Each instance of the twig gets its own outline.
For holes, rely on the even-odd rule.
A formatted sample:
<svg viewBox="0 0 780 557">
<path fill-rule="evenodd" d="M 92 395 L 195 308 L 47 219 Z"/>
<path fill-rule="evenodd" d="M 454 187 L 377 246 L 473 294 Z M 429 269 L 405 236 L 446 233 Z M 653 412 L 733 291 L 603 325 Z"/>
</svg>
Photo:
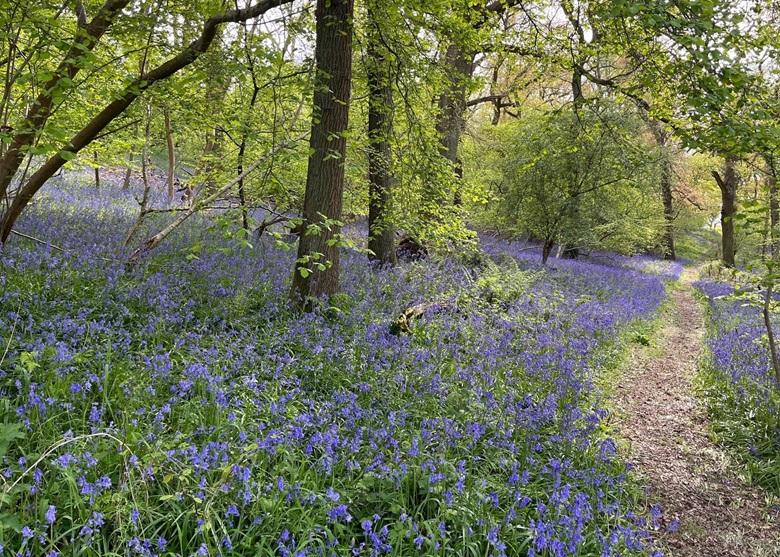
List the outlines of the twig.
<svg viewBox="0 0 780 557">
<path fill-rule="evenodd" d="M 11 230 L 11 233 L 26 239 L 28 239 L 40 244 L 45 245 L 61 252 L 67 252 L 64 248 L 58 246 L 37 238 L 17 231 L 15 230 Z"/>
</svg>

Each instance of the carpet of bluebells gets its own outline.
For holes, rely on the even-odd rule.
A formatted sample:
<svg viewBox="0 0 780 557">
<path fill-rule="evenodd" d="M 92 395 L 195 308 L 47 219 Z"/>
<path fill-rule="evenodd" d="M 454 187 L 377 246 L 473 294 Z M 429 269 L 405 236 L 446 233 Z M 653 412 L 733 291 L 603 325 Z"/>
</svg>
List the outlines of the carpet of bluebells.
<svg viewBox="0 0 780 557">
<path fill-rule="evenodd" d="M 775 387 L 761 308 L 754 304 L 747 303 L 743 297 L 735 296 L 734 287 L 728 283 L 702 279 L 694 285 L 708 302 L 710 318 L 707 342 L 709 357 L 703 376 L 706 398 L 714 430 L 721 442 L 734 448 L 742 457 L 753 480 L 780 494 L 780 395 Z M 774 323 L 776 331 L 779 323 Z"/>
<path fill-rule="evenodd" d="M 0 262 L 0 554 L 30 556 L 194 556 L 565 555 L 624 556 L 653 554 L 651 535 L 660 511 L 644 513 L 642 499 L 604 424 L 606 412 L 593 380 L 614 351 L 622 330 L 653 313 L 664 298 L 664 281 L 680 271 L 648 259 L 555 261 L 545 270 L 537 265 L 538 255 L 497 239 L 484 242 L 494 262 L 476 269 L 452 260 L 417 261 L 391 269 L 373 269 L 358 252 L 344 254 L 343 291 L 325 310 L 299 317 L 288 310 L 286 300 L 293 255 L 269 240 L 248 248 L 213 218 L 197 217 L 137 267 L 126 266 L 120 246 L 138 209 L 131 194 L 109 184 L 100 189 L 64 182 L 51 186 L 19 223 L 19 231 L 55 245 L 13 237 Z M 406 306 L 431 300 L 457 306 L 457 311 L 430 311 L 409 334 L 392 335 L 389 324 Z M 170 216 L 158 215 L 144 229 L 147 233 Z"/>
</svg>

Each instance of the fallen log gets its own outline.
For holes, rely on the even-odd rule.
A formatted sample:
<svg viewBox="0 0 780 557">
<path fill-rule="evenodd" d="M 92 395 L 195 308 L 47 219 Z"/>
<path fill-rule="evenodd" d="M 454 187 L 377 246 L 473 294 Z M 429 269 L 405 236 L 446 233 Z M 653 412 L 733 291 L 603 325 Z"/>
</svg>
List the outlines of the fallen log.
<svg viewBox="0 0 780 557">
<path fill-rule="evenodd" d="M 411 333 L 413 322 L 418 319 L 429 313 L 439 313 L 447 311 L 456 313 L 460 310 L 454 303 L 444 302 L 429 302 L 412 305 L 402 312 L 393 322 L 390 327 L 391 334 L 398 335 Z"/>
</svg>

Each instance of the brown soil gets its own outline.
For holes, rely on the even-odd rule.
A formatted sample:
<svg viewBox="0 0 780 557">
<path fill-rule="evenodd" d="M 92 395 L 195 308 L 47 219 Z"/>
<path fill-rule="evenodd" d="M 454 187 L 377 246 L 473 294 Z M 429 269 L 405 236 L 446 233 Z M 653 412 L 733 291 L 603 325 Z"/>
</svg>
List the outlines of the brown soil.
<svg viewBox="0 0 780 557">
<path fill-rule="evenodd" d="M 659 532 L 659 541 L 667 554 L 676 557 L 701 556 L 780 556 L 780 509 L 776 504 L 768 505 L 769 495 L 759 488 L 750 486 L 739 479 L 738 471 L 725 453 L 708 438 L 706 415 L 694 395 L 692 384 L 701 352 L 704 329 L 703 310 L 692 294 L 691 283 L 695 276 L 695 270 L 688 269 L 670 295 L 671 299 L 662 327 L 650 348 L 638 348 L 632 351 L 622 380 L 614 394 L 621 437 L 627 441 L 630 461 L 634 462 L 640 479 L 647 485 L 649 501 L 660 505 L 663 511 L 662 528 Z M 677 531 L 667 530 L 666 526 L 679 522 Z"/>
</svg>

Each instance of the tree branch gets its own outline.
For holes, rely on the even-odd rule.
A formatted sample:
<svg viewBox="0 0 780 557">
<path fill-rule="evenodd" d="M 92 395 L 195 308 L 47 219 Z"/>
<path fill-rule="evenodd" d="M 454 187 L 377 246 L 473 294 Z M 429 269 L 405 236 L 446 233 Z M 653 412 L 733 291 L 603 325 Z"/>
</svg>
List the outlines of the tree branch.
<svg viewBox="0 0 780 557">
<path fill-rule="evenodd" d="M 17 219 L 27 204 L 48 179 L 80 151 L 92 142 L 105 127 L 128 108 L 136 98 L 154 84 L 169 77 L 198 59 L 208 48 L 215 38 L 217 28 L 224 23 L 244 21 L 258 16 L 275 7 L 291 2 L 293 0 L 262 0 L 256 4 L 242 9 L 232 9 L 210 17 L 204 24 L 199 36 L 183 50 L 162 64 L 147 72 L 127 86 L 121 94 L 90 121 L 82 130 L 72 137 L 68 145 L 57 154 L 49 158 L 40 169 L 33 174 L 15 197 L 0 226 L 0 243 L 4 243 Z M 107 4 L 125 4 L 130 0 L 108 0 Z"/>
</svg>

